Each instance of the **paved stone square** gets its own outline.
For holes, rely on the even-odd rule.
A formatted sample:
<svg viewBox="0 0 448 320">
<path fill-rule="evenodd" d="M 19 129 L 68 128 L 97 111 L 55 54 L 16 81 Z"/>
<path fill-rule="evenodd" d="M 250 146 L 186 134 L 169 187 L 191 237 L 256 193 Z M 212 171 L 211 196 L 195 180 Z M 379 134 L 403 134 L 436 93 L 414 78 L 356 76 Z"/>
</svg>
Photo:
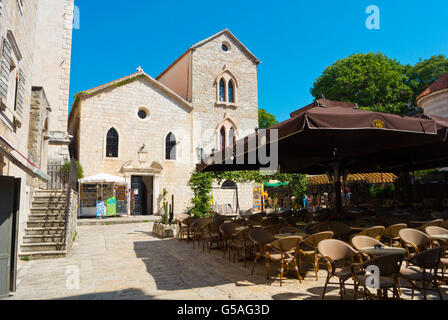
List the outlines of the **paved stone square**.
<svg viewBox="0 0 448 320">
<path fill-rule="evenodd" d="M 108 299 L 174 299 L 179 300 L 190 299 L 194 300 L 215 299 L 244 299 L 262 300 L 279 299 L 283 300 L 298 299 L 320 299 L 326 275 L 325 269 L 319 272 L 320 279 L 316 282 L 312 270 L 301 284 L 292 274 L 286 279 L 282 288 L 278 279 L 266 280 L 264 260 L 256 266 L 254 276 L 250 275 L 251 261 L 245 269 L 241 261 L 234 264 L 223 258 L 221 250 L 212 250 L 211 254 L 202 251 L 202 246 L 193 250 L 192 243 L 180 242 L 176 239 L 161 240 L 151 235 L 152 223 L 139 223 L 137 224 L 80 226 L 75 244 L 67 257 L 62 259 L 20 262 L 18 274 L 18 290 L 11 299 L 79 299 L 83 300 Z M 337 280 L 333 279 L 328 289 L 327 299 L 339 299 L 339 290 Z M 353 298 L 352 286 L 347 286 L 348 300 Z M 409 298 L 410 290 L 403 289 L 403 298 Z M 276 265 L 272 265 L 271 275 L 276 275 Z M 439 299 L 433 293 L 429 293 L 429 299 Z M 76 288 L 76 279 L 79 274 L 79 288 Z M 446 298 L 447 290 L 445 286 L 442 290 Z M 414 299 L 421 299 L 420 295 Z"/>
</svg>

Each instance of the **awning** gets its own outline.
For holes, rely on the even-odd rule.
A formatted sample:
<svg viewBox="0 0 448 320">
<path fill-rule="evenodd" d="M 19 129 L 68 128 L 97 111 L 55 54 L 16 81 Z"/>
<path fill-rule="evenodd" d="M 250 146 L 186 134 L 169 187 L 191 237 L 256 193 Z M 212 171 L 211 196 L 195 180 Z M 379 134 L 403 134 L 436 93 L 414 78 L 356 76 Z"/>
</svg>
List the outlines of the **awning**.
<svg viewBox="0 0 448 320">
<path fill-rule="evenodd" d="M 101 174 L 100 174 L 82 179 L 79 181 L 83 184 L 88 184 L 107 183 L 112 183 L 125 184 L 126 182 L 125 178 L 115 176 L 103 173 Z"/>
<path fill-rule="evenodd" d="M 398 177 L 391 173 L 365 173 L 361 174 L 348 174 L 346 181 L 349 182 L 355 182 L 353 181 L 366 182 L 371 184 L 386 183 L 393 183 Z M 330 184 L 333 182 L 330 182 L 327 175 L 315 175 L 313 176 L 308 176 L 307 178 L 309 185 L 319 185 Z"/>
<path fill-rule="evenodd" d="M 264 186 L 267 187 L 277 188 L 280 187 L 287 186 L 290 184 L 288 183 L 274 182 L 270 182 L 268 183 L 264 183 Z"/>
</svg>

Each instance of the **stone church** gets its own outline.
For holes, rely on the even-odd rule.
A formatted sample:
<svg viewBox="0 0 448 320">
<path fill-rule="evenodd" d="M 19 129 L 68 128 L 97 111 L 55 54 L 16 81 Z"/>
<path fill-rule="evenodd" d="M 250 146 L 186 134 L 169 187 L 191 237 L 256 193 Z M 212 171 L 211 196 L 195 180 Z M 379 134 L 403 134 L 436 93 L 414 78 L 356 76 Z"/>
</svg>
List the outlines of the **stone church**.
<svg viewBox="0 0 448 320">
<path fill-rule="evenodd" d="M 125 178 L 132 198 L 127 207 L 127 214 L 159 215 L 162 204 L 162 192 L 167 190 L 170 202 L 174 195 L 174 210 L 176 214 L 184 212 L 189 207 L 192 194 L 186 183 L 202 156 L 231 145 L 234 141 L 254 132 L 258 126 L 258 105 L 257 66 L 261 63 L 229 30 L 226 29 L 192 46 L 156 78 L 152 78 L 139 67 L 136 73 L 92 89 L 77 93 L 69 117 L 69 134 L 74 137 L 76 146 L 75 155 L 83 168 L 85 177 L 106 174 Z M 233 190 L 223 189 L 216 185 L 213 192 L 214 204 L 237 206 L 243 211 L 253 207 L 253 184 L 238 184 L 238 200 Z"/>
</svg>

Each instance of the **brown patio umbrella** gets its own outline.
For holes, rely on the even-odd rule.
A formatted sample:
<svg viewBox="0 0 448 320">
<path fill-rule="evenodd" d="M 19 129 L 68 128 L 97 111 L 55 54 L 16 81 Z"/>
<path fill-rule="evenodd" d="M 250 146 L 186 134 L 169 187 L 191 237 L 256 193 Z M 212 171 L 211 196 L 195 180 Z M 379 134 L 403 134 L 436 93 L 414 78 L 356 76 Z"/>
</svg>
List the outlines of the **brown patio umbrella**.
<svg viewBox="0 0 448 320">
<path fill-rule="evenodd" d="M 441 143 L 441 139 L 436 123 L 433 119 L 414 118 L 363 110 L 359 110 L 356 104 L 321 99 L 291 114 L 291 118 L 267 130 L 265 140 L 261 139 L 262 131 L 237 142 L 236 148 L 227 149 L 213 155 L 197 167 L 197 171 L 218 171 L 255 170 L 269 167 L 269 164 L 263 163 L 259 151 L 276 153 L 273 142 L 277 142 L 278 148 L 278 162 L 281 172 L 290 173 L 323 174 L 334 171 L 336 191 L 340 189 L 340 177 L 345 169 L 354 172 L 381 171 L 382 161 L 376 162 L 370 159 L 371 154 L 380 159 L 381 154 L 397 148 L 411 150 L 418 146 Z M 339 192 L 336 193 L 337 210 L 341 210 L 342 202 Z M 356 159 L 370 160 L 363 163 Z M 274 129 L 279 134 L 275 139 Z M 249 141 L 258 141 L 255 144 Z M 211 163 L 211 158 L 215 160 Z"/>
</svg>

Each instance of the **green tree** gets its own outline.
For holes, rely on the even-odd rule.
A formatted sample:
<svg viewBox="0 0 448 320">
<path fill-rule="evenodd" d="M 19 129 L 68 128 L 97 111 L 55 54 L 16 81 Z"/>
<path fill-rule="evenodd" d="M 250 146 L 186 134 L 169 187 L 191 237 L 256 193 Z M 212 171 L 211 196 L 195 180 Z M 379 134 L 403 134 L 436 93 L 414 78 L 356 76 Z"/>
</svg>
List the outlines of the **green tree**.
<svg viewBox="0 0 448 320">
<path fill-rule="evenodd" d="M 275 117 L 275 116 L 269 113 L 264 109 L 259 109 L 259 128 L 262 129 L 266 129 L 278 124 L 278 122 Z"/>
<path fill-rule="evenodd" d="M 420 60 L 416 65 L 412 66 L 408 66 L 408 71 L 409 84 L 414 92 L 413 103 L 420 94 L 428 88 L 431 84 L 437 80 L 443 75 L 448 72 L 448 59 L 443 55 L 437 55 L 425 60 Z"/>
<path fill-rule="evenodd" d="M 378 53 L 354 54 L 344 59 L 336 61 L 333 65 L 329 66 L 316 81 L 311 91 L 312 95 L 317 99 L 324 97 L 328 99 L 357 103 L 360 108 L 383 112 L 400 114 L 409 111 L 414 92 L 410 86 L 406 74 L 408 67 L 401 64 L 397 61 L 390 58 L 379 52 Z"/>
<path fill-rule="evenodd" d="M 61 170 L 65 177 L 68 178 L 70 170 L 71 162 L 67 162 L 62 166 Z M 77 161 L 76 160 L 77 174 L 77 179 L 81 179 L 84 178 L 83 168 L 82 168 L 81 164 Z"/>
</svg>

